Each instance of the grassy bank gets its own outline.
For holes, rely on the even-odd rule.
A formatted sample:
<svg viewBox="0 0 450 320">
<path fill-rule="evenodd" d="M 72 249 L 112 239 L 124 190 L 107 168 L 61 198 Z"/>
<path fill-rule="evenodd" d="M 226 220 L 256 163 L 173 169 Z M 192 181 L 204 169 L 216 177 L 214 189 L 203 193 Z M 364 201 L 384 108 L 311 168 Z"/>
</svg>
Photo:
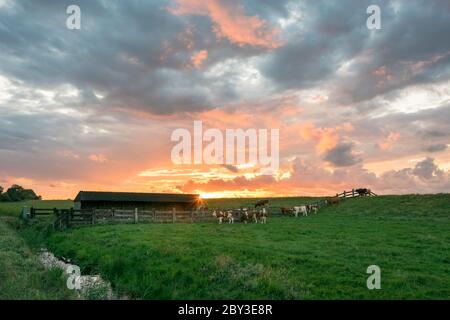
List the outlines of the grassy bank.
<svg viewBox="0 0 450 320">
<path fill-rule="evenodd" d="M 74 298 L 73 293 L 66 289 L 65 279 L 62 276 L 62 271 L 58 270 L 45 270 L 28 246 L 22 237 L 6 223 L 5 218 L 0 218 L 0 300 L 9 299 L 69 299 Z"/>
<path fill-rule="evenodd" d="M 112 282 L 117 291 L 139 299 L 326 299 L 450 299 L 450 197 L 446 195 L 430 196 L 400 196 L 352 199 L 339 206 L 325 208 L 317 215 L 301 218 L 272 218 L 267 225 L 253 224 L 246 225 L 186 224 L 164 225 L 150 224 L 98 226 L 51 234 L 47 240 L 48 247 L 58 255 L 71 258 L 89 273 L 99 272 Z M 370 291 L 366 288 L 367 267 L 374 264 L 380 266 L 382 273 L 382 290 Z"/>
</svg>

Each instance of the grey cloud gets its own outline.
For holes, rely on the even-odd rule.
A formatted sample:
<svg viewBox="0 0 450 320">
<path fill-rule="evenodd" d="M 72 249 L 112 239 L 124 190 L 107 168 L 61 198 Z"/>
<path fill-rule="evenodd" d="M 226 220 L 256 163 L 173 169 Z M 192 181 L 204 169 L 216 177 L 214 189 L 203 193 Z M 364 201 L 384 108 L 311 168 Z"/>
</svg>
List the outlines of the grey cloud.
<svg viewBox="0 0 450 320">
<path fill-rule="evenodd" d="M 340 143 L 335 147 L 327 152 L 325 155 L 324 160 L 329 162 L 337 167 L 345 167 L 355 165 L 363 160 L 357 156 L 353 152 L 353 143 Z"/>
<path fill-rule="evenodd" d="M 433 144 L 435 145 L 431 145 L 425 148 L 424 150 L 428 152 L 439 152 L 447 150 L 448 146 L 445 144 Z"/>
<path fill-rule="evenodd" d="M 365 1 L 347 0 L 338 2 L 322 1 L 302 1 L 304 17 L 299 23 L 303 25 L 304 34 L 288 41 L 286 45 L 273 53 L 261 67 L 265 75 L 273 81 L 275 86 L 286 89 L 305 89 L 318 85 L 329 83 L 332 89 L 333 99 L 332 103 L 340 105 L 368 101 L 379 95 L 388 93 L 414 84 L 431 83 L 450 79 L 450 55 L 450 44 L 447 39 L 450 32 L 449 7 L 448 1 L 440 0 L 432 2 L 422 0 L 406 1 Z M 366 28 L 366 9 L 371 3 L 381 6 L 382 20 L 382 30 L 371 31 Z M 350 62 L 344 74 L 337 72 L 344 62 Z M 377 76 L 374 72 L 380 68 L 385 68 L 386 74 Z M 420 65 L 420 68 L 413 72 L 413 65 Z M 390 77 L 388 82 L 382 77 Z"/>
<path fill-rule="evenodd" d="M 202 111 L 233 101 L 238 97 L 237 88 L 220 78 L 207 77 L 201 72 L 189 67 L 191 56 L 199 50 L 208 50 L 208 59 L 204 65 L 214 64 L 228 58 L 243 58 L 263 53 L 260 49 L 248 47 L 242 48 L 225 41 L 217 41 L 210 22 L 204 17 L 181 17 L 170 14 L 165 8 L 171 3 L 156 1 L 78 1 L 82 14 L 82 29 L 78 31 L 68 30 L 65 26 L 66 14 L 64 9 L 74 1 L 35 1 L 25 0 L 14 3 L 14 10 L 0 10 L 0 73 L 12 79 L 17 79 L 37 88 L 53 89 L 62 84 L 71 84 L 85 94 L 84 108 L 93 103 L 102 107 L 123 107 L 137 109 L 153 113 L 166 114 L 185 111 L 190 112 Z M 93 92 L 101 92 L 106 98 L 101 101 L 95 101 Z M 268 15 L 271 9 L 269 5 L 266 10 Z"/>
<path fill-rule="evenodd" d="M 430 179 L 434 177 L 435 176 L 441 176 L 443 173 L 434 162 L 434 159 L 427 157 L 427 158 L 420 162 L 416 164 L 415 168 L 413 169 L 412 173 L 418 177 L 425 179 Z"/>
</svg>

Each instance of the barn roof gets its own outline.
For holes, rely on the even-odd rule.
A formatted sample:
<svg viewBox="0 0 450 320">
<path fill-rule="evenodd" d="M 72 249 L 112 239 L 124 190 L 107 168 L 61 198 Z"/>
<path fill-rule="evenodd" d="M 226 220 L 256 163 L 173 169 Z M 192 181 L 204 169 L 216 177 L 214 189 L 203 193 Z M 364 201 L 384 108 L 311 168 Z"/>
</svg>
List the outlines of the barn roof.
<svg viewBox="0 0 450 320">
<path fill-rule="evenodd" d="M 163 203 L 167 202 L 172 203 L 191 203 L 196 201 L 199 199 L 199 195 L 195 194 L 180 194 L 158 193 L 139 193 L 117 192 L 109 192 L 87 191 L 80 191 L 76 197 L 74 201 L 76 202 L 85 201 L 94 201 L 117 202 L 159 202 Z"/>
</svg>

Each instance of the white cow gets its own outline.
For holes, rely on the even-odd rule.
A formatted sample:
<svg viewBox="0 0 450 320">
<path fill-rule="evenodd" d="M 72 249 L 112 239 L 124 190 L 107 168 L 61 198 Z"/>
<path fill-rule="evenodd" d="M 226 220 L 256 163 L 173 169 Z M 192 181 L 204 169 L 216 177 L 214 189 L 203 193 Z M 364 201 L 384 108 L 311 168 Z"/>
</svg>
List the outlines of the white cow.
<svg viewBox="0 0 450 320">
<path fill-rule="evenodd" d="M 300 212 L 303 216 L 307 216 L 308 214 L 307 207 L 304 205 L 300 206 L 297 206 L 293 207 L 294 211 L 295 217 L 299 217 L 298 216 Z"/>
</svg>

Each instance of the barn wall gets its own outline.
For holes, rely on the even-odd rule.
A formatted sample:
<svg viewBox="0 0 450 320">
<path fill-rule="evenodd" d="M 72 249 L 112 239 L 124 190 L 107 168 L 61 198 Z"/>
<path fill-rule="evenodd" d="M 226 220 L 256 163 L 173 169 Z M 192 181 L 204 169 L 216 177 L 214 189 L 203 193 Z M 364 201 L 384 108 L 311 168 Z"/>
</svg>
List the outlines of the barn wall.
<svg viewBox="0 0 450 320">
<path fill-rule="evenodd" d="M 174 208 L 177 210 L 190 210 L 194 207 L 192 204 L 178 203 L 156 203 L 148 202 L 144 203 L 140 202 L 110 202 L 88 201 L 81 201 L 81 209 L 118 209 L 133 210 L 136 208 L 139 210 L 171 210 Z"/>
</svg>

